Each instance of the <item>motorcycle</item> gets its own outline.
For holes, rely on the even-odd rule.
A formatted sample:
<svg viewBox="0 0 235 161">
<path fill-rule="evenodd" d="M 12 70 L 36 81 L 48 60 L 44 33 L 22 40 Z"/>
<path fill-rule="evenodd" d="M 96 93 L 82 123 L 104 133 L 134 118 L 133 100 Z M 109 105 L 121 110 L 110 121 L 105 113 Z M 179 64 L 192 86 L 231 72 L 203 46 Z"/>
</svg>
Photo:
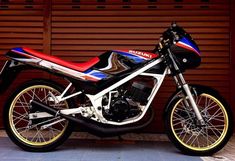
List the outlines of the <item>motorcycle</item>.
<svg viewBox="0 0 235 161">
<path fill-rule="evenodd" d="M 174 22 L 163 34 L 156 48 L 151 52 L 131 50 L 116 50 L 108 51 L 83 63 L 77 63 L 65 61 L 59 58 L 41 53 L 26 47 L 19 47 L 11 49 L 6 55 L 8 59 L 1 71 L 0 76 L 0 92 L 6 91 L 20 72 L 29 69 L 37 69 L 45 71 L 65 79 L 69 83 L 65 87 L 53 81 L 44 79 L 34 79 L 24 83 L 18 87 L 16 91 L 9 97 L 4 107 L 3 119 L 6 132 L 11 140 L 18 146 L 27 151 L 50 151 L 62 144 L 69 136 L 76 125 L 81 126 L 91 133 L 100 136 L 108 136 L 119 135 L 144 128 L 153 121 L 154 113 L 151 104 L 163 81 L 166 75 L 173 77 L 176 85 L 176 91 L 169 99 L 165 108 L 164 117 L 165 129 L 169 138 L 174 145 L 184 153 L 192 155 L 210 155 L 217 152 L 225 146 L 232 134 L 233 130 L 233 124 L 232 112 L 227 102 L 216 90 L 205 86 L 188 84 L 185 80 L 183 74 L 186 70 L 198 67 L 201 62 L 201 53 L 197 45 L 190 35 L 182 28 Z"/>
</svg>

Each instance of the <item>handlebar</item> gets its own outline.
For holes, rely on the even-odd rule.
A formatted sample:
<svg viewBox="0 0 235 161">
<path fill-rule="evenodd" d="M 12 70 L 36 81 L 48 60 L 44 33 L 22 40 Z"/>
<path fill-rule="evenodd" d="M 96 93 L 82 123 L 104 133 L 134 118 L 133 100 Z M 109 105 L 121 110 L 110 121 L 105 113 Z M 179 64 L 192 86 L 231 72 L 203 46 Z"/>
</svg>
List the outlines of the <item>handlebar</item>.
<svg viewBox="0 0 235 161">
<path fill-rule="evenodd" d="M 165 31 L 160 39 L 158 46 L 158 48 L 159 52 L 165 49 L 168 49 L 172 45 L 178 42 L 183 36 L 187 35 L 189 36 L 185 30 L 177 25 L 174 21 L 169 28 Z"/>
</svg>

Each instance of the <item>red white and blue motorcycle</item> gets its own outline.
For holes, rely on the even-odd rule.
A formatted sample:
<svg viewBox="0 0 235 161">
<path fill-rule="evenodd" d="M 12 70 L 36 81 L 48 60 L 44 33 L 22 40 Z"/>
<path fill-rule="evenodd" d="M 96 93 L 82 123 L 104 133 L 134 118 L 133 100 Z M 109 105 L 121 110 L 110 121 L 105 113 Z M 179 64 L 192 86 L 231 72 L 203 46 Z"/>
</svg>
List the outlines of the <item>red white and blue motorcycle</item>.
<svg viewBox="0 0 235 161">
<path fill-rule="evenodd" d="M 169 100 L 165 108 L 164 118 L 166 131 L 171 141 L 184 153 L 195 155 L 210 155 L 218 151 L 225 146 L 229 139 L 233 130 L 231 110 L 226 102 L 217 91 L 209 87 L 198 85 L 190 85 L 184 80 L 183 73 L 185 70 L 199 66 L 201 61 L 200 52 L 199 48 L 189 34 L 185 32 L 182 28 L 173 23 L 163 34 L 158 44 L 152 53 L 133 50 L 116 50 L 108 51 L 84 63 L 78 63 L 70 62 L 23 47 L 14 48 L 5 54 L 9 59 L 5 64 L 0 73 L 1 82 L 0 86 L 1 92 L 4 92 L 22 70 L 33 69 L 43 70 L 63 78 L 68 81 L 67 88 L 53 81 L 44 79 L 38 80 L 32 80 L 21 85 L 10 97 L 4 107 L 4 124 L 7 134 L 13 142 L 23 149 L 29 151 L 48 151 L 54 149 L 65 141 L 71 133 L 76 123 L 95 135 L 104 136 L 118 135 L 143 128 L 150 124 L 153 119 L 154 113 L 151 104 L 163 81 L 166 75 L 173 77 L 177 87 L 176 91 Z"/>
</svg>

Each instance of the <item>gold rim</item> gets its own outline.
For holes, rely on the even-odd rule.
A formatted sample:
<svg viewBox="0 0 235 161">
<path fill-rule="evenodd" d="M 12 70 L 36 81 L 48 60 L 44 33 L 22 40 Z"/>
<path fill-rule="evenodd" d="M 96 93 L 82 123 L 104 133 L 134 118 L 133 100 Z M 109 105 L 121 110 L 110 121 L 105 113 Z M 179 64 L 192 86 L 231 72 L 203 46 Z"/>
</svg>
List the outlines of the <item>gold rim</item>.
<svg viewBox="0 0 235 161">
<path fill-rule="evenodd" d="M 15 97 L 10 106 L 9 113 L 9 123 L 13 133 L 19 140 L 27 144 L 34 146 L 44 146 L 50 144 L 60 138 L 66 129 L 68 125 L 68 121 L 62 121 L 54 125 L 49 127 L 46 129 L 40 129 L 39 125 L 40 121 L 36 122 L 32 124 L 32 122 L 28 117 L 30 104 L 30 100 L 35 99 L 37 99 L 55 108 L 62 109 L 69 108 L 69 107 L 66 101 L 56 104 L 54 102 L 50 101 L 48 91 L 49 93 L 49 91 L 55 95 L 59 95 L 61 93 L 60 92 L 51 87 L 44 85 L 35 85 L 25 89 L 22 91 Z M 43 120 L 43 118 L 41 121 L 45 121 L 45 123 L 50 123 L 54 121 L 60 120 L 59 116 L 58 118 L 52 117 L 54 118 L 48 118 L 47 120 Z M 38 124 L 38 126 L 34 125 Z"/>
<path fill-rule="evenodd" d="M 203 93 L 199 96 L 195 98 L 196 103 L 205 121 L 206 121 L 206 125 L 201 127 L 196 126 L 195 122 L 196 118 L 195 114 L 194 114 L 193 110 L 185 106 L 183 98 L 178 101 L 173 108 L 171 113 L 170 120 L 171 129 L 176 139 L 184 146 L 189 149 L 196 151 L 206 151 L 212 149 L 220 144 L 223 140 L 227 134 L 229 121 L 228 120 L 228 115 L 225 108 L 220 101 L 211 95 Z"/>
</svg>

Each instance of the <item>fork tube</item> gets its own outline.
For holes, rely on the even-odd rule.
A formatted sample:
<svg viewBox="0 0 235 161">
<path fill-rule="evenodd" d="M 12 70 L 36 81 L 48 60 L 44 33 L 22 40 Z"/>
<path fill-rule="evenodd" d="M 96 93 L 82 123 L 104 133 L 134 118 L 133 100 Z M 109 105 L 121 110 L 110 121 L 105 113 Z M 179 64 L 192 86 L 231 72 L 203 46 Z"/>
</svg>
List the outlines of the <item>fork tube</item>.
<svg viewBox="0 0 235 161">
<path fill-rule="evenodd" d="M 205 124 L 204 119 L 203 119 L 201 114 L 196 104 L 191 92 L 189 87 L 188 84 L 184 84 L 183 87 L 184 90 L 186 94 L 187 95 L 191 105 L 192 105 L 192 107 L 195 113 L 198 120 L 199 120 L 199 124 L 202 125 L 204 125 Z"/>
<path fill-rule="evenodd" d="M 188 97 L 190 103 L 195 113 L 200 125 L 204 125 L 205 123 L 199 110 L 193 97 L 189 87 L 184 78 L 182 73 L 180 71 L 179 75 L 178 73 L 176 78 L 175 76 L 174 79 L 177 80 L 177 77 L 178 77 L 179 78 L 178 82 L 176 81 L 176 82 L 177 84 L 182 86 L 185 92 L 187 97 Z M 174 59 L 170 50 L 169 48 L 168 50 L 169 56 L 172 62 L 175 69 L 176 70 L 177 70 L 178 72 L 179 68 Z"/>
<path fill-rule="evenodd" d="M 178 76 L 179 79 L 178 82 L 179 80 L 178 84 L 181 84 L 181 88 L 182 86 L 185 92 L 187 97 L 188 97 L 189 101 L 189 102 L 191 105 L 193 109 L 193 111 L 194 111 L 199 122 L 199 125 L 203 125 L 205 124 L 204 119 L 203 119 L 201 114 L 192 95 L 191 91 L 182 74 L 183 73 L 179 73 Z"/>
</svg>

